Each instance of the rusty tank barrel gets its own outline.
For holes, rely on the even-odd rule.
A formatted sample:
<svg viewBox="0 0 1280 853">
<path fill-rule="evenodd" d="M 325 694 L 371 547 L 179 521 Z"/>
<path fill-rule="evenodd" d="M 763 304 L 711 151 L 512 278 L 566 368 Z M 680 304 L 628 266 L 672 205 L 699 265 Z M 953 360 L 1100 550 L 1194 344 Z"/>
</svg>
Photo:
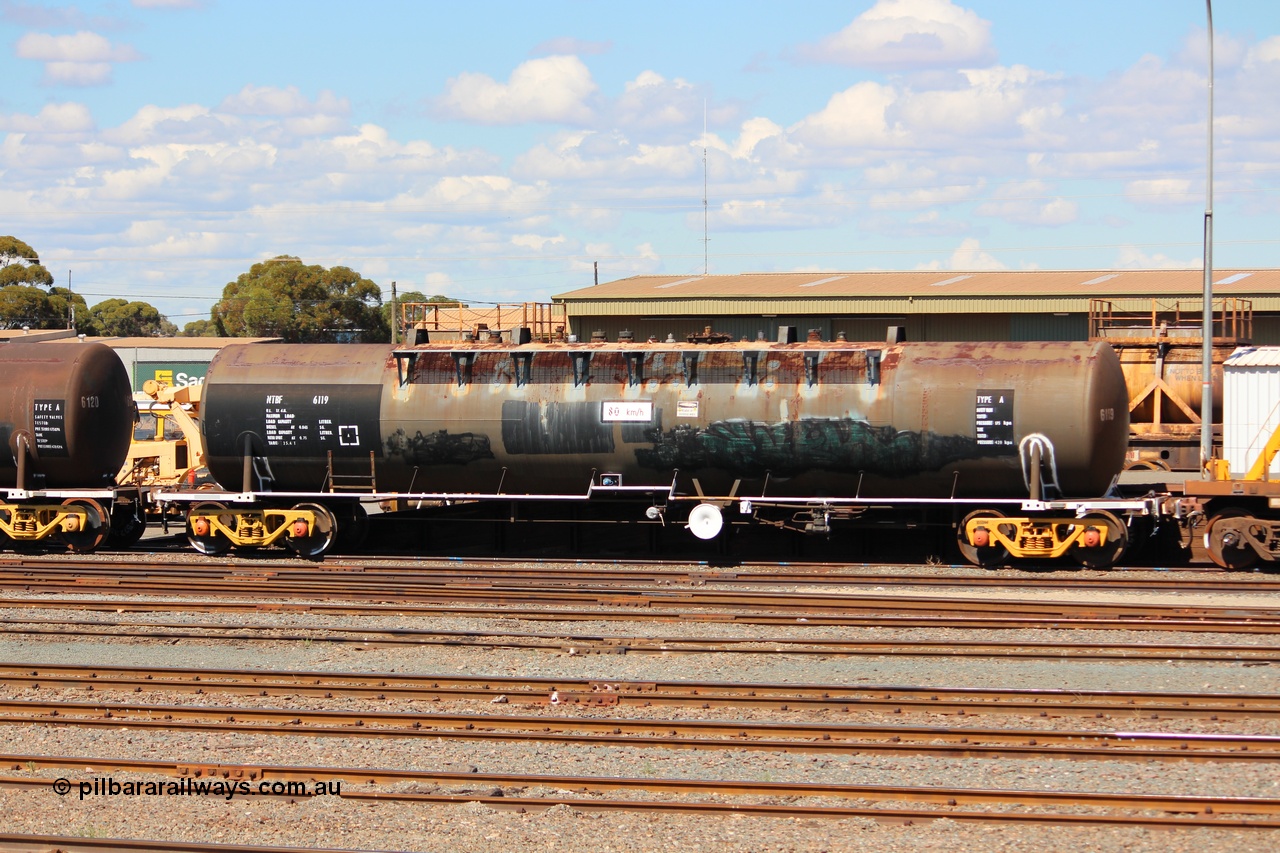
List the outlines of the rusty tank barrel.
<svg viewBox="0 0 1280 853">
<path fill-rule="evenodd" d="M 12 343 L 0 345 L 0 436 L 8 450 L 0 452 L 0 485 L 7 487 L 64 489 L 109 487 L 114 479 L 128 452 L 136 414 L 128 373 L 116 353 L 104 344 L 76 342 Z"/>
<path fill-rule="evenodd" d="M 1036 475 L 1046 489 L 1070 496 L 1101 496 L 1121 469 L 1128 437 L 1128 400 L 1123 372 L 1111 347 L 1104 343 L 770 343 L 760 341 L 719 344 L 652 342 L 530 344 L 459 342 L 393 349 L 382 345 L 232 345 L 221 350 L 210 366 L 204 387 L 203 419 L 210 471 L 222 486 L 239 490 L 248 470 L 256 490 L 325 492 L 335 481 L 376 483 L 378 491 L 581 495 L 595 474 L 615 474 L 627 485 L 669 485 L 676 470 L 684 489 L 696 478 L 706 494 L 727 494 L 740 479 L 742 496 L 1026 496 Z M 1031 470 L 1036 452 L 1042 467 Z"/>
</svg>

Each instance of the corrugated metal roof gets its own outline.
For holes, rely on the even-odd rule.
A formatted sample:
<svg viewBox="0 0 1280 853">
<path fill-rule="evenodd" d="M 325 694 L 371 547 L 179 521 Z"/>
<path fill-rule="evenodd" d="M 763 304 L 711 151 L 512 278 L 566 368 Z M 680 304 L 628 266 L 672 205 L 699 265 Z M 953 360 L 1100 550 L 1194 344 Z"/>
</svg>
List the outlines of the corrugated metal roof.
<svg viewBox="0 0 1280 853">
<path fill-rule="evenodd" d="M 1280 367 L 1280 347 L 1272 346 L 1251 346 L 1237 348 L 1224 362 L 1224 368 L 1267 367 Z"/>
<path fill-rule="evenodd" d="M 1203 270 L 949 271 L 801 272 L 690 276 L 637 276 L 561 293 L 552 299 L 573 304 L 618 300 L 656 301 L 675 298 L 822 299 L 935 299 L 943 297 L 1048 298 L 1077 299 L 1140 296 L 1190 298 L 1203 293 Z M 1214 271 L 1214 296 L 1280 297 L 1280 269 L 1234 269 Z"/>
<path fill-rule="evenodd" d="M 104 343 L 114 348 L 165 349 L 207 349 L 216 350 L 228 345 L 236 344 L 279 342 L 283 339 L 276 337 L 162 337 L 148 336 L 132 337 L 105 337 L 88 337 L 87 341 Z"/>
</svg>

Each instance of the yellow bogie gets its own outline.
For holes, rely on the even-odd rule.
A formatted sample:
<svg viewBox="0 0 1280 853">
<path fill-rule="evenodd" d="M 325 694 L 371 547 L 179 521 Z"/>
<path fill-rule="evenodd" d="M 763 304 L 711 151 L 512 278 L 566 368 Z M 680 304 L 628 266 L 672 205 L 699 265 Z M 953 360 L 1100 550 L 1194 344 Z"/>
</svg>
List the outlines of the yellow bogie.
<svg viewBox="0 0 1280 853">
<path fill-rule="evenodd" d="M 1127 533 L 1123 522 L 1111 513 L 1092 512 L 1082 517 L 1018 517 L 981 515 L 977 511 L 964 519 L 958 538 L 962 552 L 968 557 L 969 550 L 980 545 L 985 549 L 1003 549 L 1011 559 L 1036 560 L 1049 560 L 1071 555 L 1090 568 L 1101 568 L 1111 565 L 1123 552 L 1127 544 Z"/>
<path fill-rule="evenodd" d="M 317 504 L 300 504 L 291 508 L 262 508 L 236 509 L 217 503 L 200 503 L 193 506 L 187 517 L 188 536 L 194 547 L 206 554 L 222 553 L 229 548 L 259 548 L 280 544 L 303 556 L 311 558 L 319 556 L 327 550 L 333 539 L 336 526 L 333 516 L 325 507 Z"/>
<path fill-rule="evenodd" d="M 97 501 L 86 499 L 72 499 L 60 504 L 0 504 L 0 534 L 16 542 L 33 542 L 52 538 L 63 542 L 71 550 L 82 553 L 92 551 L 101 544 L 109 530 L 109 519 L 103 507 Z"/>
</svg>

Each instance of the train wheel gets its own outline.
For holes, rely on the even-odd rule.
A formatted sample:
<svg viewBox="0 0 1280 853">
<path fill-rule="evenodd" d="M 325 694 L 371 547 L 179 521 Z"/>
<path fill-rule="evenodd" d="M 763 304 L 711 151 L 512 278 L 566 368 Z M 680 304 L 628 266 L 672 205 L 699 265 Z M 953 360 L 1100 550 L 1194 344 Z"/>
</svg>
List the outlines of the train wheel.
<svg viewBox="0 0 1280 853">
<path fill-rule="evenodd" d="M 304 535 L 289 535 L 284 540 L 285 544 L 301 557 L 308 559 L 316 559 L 322 556 L 330 547 L 336 538 L 338 525 L 332 513 L 322 505 L 309 503 L 295 505 L 294 510 L 314 513 L 316 517 L 315 522 L 310 531 Z M 306 521 L 288 522 L 288 524 L 300 524 L 299 530 L 306 531 Z"/>
<path fill-rule="evenodd" d="M 1086 568 L 1103 569 L 1112 567 L 1124 553 L 1129 543 L 1127 527 L 1121 519 L 1110 512 L 1096 511 L 1087 514 L 1079 521 L 1084 530 L 1084 542 L 1078 541 L 1071 546 L 1070 555 Z M 1091 544 L 1091 528 L 1095 532 L 1105 530 L 1105 541 L 1100 544 Z"/>
<path fill-rule="evenodd" d="M 355 553 L 363 546 L 368 535 L 370 522 L 366 510 L 359 504 L 353 504 L 340 518 L 338 522 L 338 531 L 334 549 L 342 553 Z"/>
<path fill-rule="evenodd" d="M 1204 536 L 1206 550 L 1215 564 L 1227 570 L 1236 571 L 1249 569 L 1258 562 L 1259 557 L 1252 547 L 1245 543 L 1237 530 L 1219 524 L 1225 520 L 1242 519 L 1250 522 L 1255 521 L 1246 510 L 1235 508 L 1228 508 L 1214 515 L 1207 526 Z"/>
<path fill-rule="evenodd" d="M 147 528 L 146 518 L 136 502 L 128 502 L 114 505 L 111 517 L 111 527 L 107 544 L 112 547 L 119 548 L 126 548 L 130 547 L 138 542 Z"/>
<path fill-rule="evenodd" d="M 1003 563 L 1009 559 L 1009 552 L 1005 546 L 997 544 L 975 544 L 970 542 L 966 533 L 970 521 L 981 518 L 992 519 L 990 527 L 995 528 L 996 520 L 1004 517 L 999 511 L 983 509 L 972 512 L 963 519 L 957 531 L 957 543 L 962 556 L 970 563 L 977 566 L 991 566 Z M 989 530 L 987 527 L 979 530 Z"/>
<path fill-rule="evenodd" d="M 1162 460 L 1148 459 L 1141 459 L 1124 464 L 1124 470 L 1131 471 L 1140 471 L 1140 470 L 1169 472 L 1172 470 L 1168 463 Z"/>
<path fill-rule="evenodd" d="M 67 518 L 67 524 L 76 524 L 72 530 L 65 526 L 57 535 L 58 540 L 66 544 L 68 550 L 74 553 L 90 553 L 100 546 L 109 535 L 111 527 L 109 515 L 100 503 L 91 499 L 67 499 L 61 505 L 85 510 L 86 516 L 82 525 L 77 518 Z"/>
<path fill-rule="evenodd" d="M 224 504 L 216 502 L 195 503 L 187 514 L 186 529 L 189 542 L 196 551 L 209 556 L 215 556 L 227 552 L 231 546 L 230 540 L 215 531 L 209 523 L 210 517 L 216 517 L 223 525 L 230 527 L 234 525 L 234 516 L 228 512 Z"/>
</svg>

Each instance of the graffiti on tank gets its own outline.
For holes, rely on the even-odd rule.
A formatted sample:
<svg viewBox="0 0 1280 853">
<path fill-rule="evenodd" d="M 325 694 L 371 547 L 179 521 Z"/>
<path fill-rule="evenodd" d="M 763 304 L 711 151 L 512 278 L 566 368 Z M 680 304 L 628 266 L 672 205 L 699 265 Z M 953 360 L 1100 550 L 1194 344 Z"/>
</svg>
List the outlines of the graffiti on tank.
<svg viewBox="0 0 1280 853">
<path fill-rule="evenodd" d="M 386 441 L 387 455 L 401 457 L 405 464 L 419 466 L 453 464 L 464 465 L 477 460 L 494 458 L 488 436 L 469 432 L 451 434 L 446 430 L 441 430 L 424 435 L 420 430 L 410 437 L 404 429 L 397 429 Z"/>
<path fill-rule="evenodd" d="M 857 420 L 816 418 L 765 424 L 747 420 L 721 420 L 704 428 L 682 425 L 665 432 L 650 430 L 651 448 L 636 450 L 637 461 L 644 467 L 658 470 L 712 468 L 728 470 L 739 476 L 760 476 L 767 472 L 787 478 L 812 470 L 866 473 L 900 477 L 938 469 L 953 462 L 990 455 L 987 450 L 978 448 L 973 438 L 896 430 L 892 426 L 875 427 Z"/>
</svg>

